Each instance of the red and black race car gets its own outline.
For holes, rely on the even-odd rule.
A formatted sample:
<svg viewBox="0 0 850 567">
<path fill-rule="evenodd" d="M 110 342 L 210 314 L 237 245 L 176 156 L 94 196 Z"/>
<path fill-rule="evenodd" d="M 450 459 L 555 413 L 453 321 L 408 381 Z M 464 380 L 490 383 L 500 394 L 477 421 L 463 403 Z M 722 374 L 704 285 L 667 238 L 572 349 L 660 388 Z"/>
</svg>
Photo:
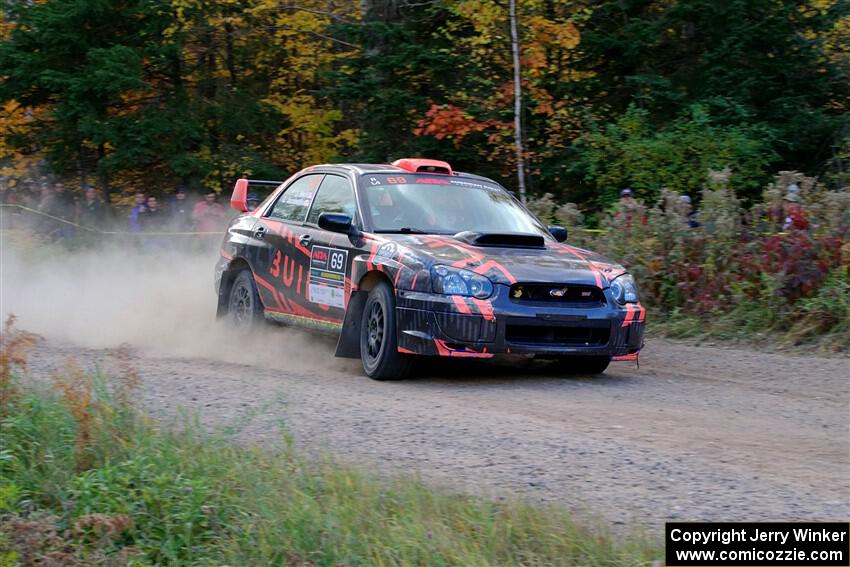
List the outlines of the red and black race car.
<svg viewBox="0 0 850 567">
<path fill-rule="evenodd" d="M 566 229 L 545 226 L 498 183 L 483 177 L 454 171 L 447 162 L 423 159 L 401 159 L 390 165 L 338 164 L 307 167 L 283 183 L 237 180 L 230 205 L 242 213 L 229 224 L 215 272 L 219 315 L 238 328 L 248 328 L 265 319 L 338 332 L 337 357 L 360 357 L 366 374 L 375 379 L 399 379 L 408 373 L 417 355 L 487 358 L 499 353 L 529 353 L 559 360 L 564 372 L 602 373 L 612 359 L 635 360 L 643 344 L 645 310 L 639 302 L 635 281 L 624 268 L 594 253 L 564 244 Z M 274 183 L 278 187 L 253 212 L 246 209 L 247 190 L 252 183 Z"/>
</svg>

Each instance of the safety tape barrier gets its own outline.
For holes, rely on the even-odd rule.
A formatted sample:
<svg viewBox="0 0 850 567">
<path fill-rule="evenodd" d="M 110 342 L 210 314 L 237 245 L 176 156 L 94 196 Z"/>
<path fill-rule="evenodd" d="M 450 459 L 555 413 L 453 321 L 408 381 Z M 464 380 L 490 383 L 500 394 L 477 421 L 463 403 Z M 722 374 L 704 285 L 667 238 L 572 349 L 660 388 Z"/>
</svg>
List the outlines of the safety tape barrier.
<svg viewBox="0 0 850 567">
<path fill-rule="evenodd" d="M 94 233 L 106 235 L 177 236 L 210 235 L 221 235 L 223 231 L 179 231 L 171 232 L 167 231 L 149 232 L 111 231 L 106 231 L 95 228 L 82 225 L 41 211 L 17 204 L 0 204 L 0 208 L 16 208 L 37 215 L 41 216 Z M 575 228 L 571 230 L 597 234 L 606 234 L 611 231 L 605 229 Z M 787 232 L 772 232 L 768 233 L 759 233 L 763 236 L 784 236 L 790 234 Z"/>
<path fill-rule="evenodd" d="M 175 231 L 171 232 L 167 231 L 147 232 L 115 231 L 105 231 L 92 227 L 81 225 L 63 218 L 59 217 L 18 204 L 0 204 L 0 208 L 15 208 L 37 215 L 49 218 L 56 221 L 84 230 L 94 233 L 105 235 L 122 235 L 145 236 L 182 236 L 205 235 L 222 235 L 224 231 Z"/>
<path fill-rule="evenodd" d="M 37 215 L 49 218 L 56 221 L 84 230 L 95 233 L 107 235 L 125 235 L 168 236 L 179 236 L 223 234 L 220 232 L 141 232 L 119 231 L 106 231 L 91 227 L 82 225 L 41 211 L 17 204 L 0 204 L 0 208 L 15 208 Z M 578 230 L 583 232 L 592 233 L 606 234 L 609 230 L 600 229 L 576 228 L 570 230 Z"/>
</svg>

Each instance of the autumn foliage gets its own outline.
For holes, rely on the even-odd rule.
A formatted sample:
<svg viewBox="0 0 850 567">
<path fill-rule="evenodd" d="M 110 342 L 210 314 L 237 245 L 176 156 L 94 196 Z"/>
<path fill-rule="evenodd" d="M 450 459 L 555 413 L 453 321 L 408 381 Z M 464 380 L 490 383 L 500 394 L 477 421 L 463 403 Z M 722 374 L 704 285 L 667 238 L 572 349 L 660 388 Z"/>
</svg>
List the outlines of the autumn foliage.
<svg viewBox="0 0 850 567">
<path fill-rule="evenodd" d="M 310 164 L 333 161 L 387 162 L 400 157 L 423 156 L 449 160 L 456 168 L 496 177 L 515 188 L 513 57 L 507 5 L 498 0 L 443 0 L 436 2 L 306 0 L 293 4 L 270 1 L 131 0 L 119 3 L 63 0 L 17 1 L 3 3 L 0 28 L 0 169 L 9 185 L 49 171 L 79 185 L 95 182 L 116 203 L 136 190 L 170 194 L 176 185 L 225 191 L 239 175 L 280 179 Z M 736 192 L 752 202 L 773 171 L 793 169 L 819 175 L 835 189 L 847 185 L 850 148 L 846 117 L 850 107 L 850 83 L 847 79 L 850 6 L 837 0 L 717 2 L 712 0 L 564 2 L 517 0 L 517 16 L 524 155 L 530 195 L 549 193 L 590 210 L 609 205 L 624 184 L 655 200 L 663 187 L 695 193 L 707 169 L 732 168 Z"/>
</svg>

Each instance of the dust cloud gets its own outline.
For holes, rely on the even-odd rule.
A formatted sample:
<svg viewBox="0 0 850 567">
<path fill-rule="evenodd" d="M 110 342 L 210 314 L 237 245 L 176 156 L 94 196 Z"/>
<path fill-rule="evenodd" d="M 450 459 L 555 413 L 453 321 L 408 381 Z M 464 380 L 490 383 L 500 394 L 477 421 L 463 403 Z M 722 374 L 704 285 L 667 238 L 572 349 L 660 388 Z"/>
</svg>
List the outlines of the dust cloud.
<svg viewBox="0 0 850 567">
<path fill-rule="evenodd" d="M 56 246 L 21 248 L 4 236 L 0 256 L 0 315 L 5 319 L 10 314 L 16 315 L 19 327 L 52 339 L 66 341 L 88 348 L 111 348 L 126 344 L 154 355 L 203 358 L 296 371 L 348 369 L 352 361 L 334 358 L 335 339 L 270 325 L 249 336 L 237 336 L 215 317 L 216 297 L 213 288 L 213 273 L 217 252 L 142 251 L 133 246 L 110 246 L 68 252 Z"/>
</svg>

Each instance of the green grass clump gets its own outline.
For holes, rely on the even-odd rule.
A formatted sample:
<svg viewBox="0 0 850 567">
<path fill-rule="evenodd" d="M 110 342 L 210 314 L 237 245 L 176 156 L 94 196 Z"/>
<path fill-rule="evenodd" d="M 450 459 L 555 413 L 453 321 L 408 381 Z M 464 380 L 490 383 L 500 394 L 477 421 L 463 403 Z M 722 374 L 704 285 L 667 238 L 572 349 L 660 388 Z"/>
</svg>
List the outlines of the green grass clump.
<svg viewBox="0 0 850 567">
<path fill-rule="evenodd" d="M 578 526 L 563 509 L 538 507 L 516 500 L 500 502 L 436 490 L 409 476 L 379 480 L 357 469 L 322 460 L 303 458 L 289 443 L 277 452 L 239 446 L 227 437 L 207 434 L 192 423 L 172 430 L 157 430 L 132 408 L 126 380 L 107 384 L 103 377 L 87 375 L 70 366 L 52 390 L 24 387 L 7 374 L 5 386 L 16 391 L 0 408 L 2 447 L 0 454 L 0 564 L 35 564 L 48 558 L 70 565 L 505 565 L 648 565 L 661 554 L 656 544 L 640 537 L 622 538 Z"/>
</svg>

